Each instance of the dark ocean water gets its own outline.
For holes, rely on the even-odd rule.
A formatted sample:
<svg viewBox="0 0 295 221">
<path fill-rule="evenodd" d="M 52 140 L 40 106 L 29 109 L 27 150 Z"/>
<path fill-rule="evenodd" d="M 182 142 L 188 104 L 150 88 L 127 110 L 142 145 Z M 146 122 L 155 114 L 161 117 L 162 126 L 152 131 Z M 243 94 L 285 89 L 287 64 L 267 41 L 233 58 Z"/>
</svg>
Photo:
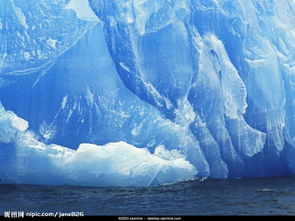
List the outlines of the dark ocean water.
<svg viewBox="0 0 295 221">
<path fill-rule="evenodd" d="M 68 213 L 73 212 L 82 212 L 86 215 L 162 215 L 166 216 L 170 215 L 295 215 L 295 177 L 275 177 L 277 178 L 253 179 L 227 180 L 214 180 L 208 179 L 204 181 L 196 180 L 156 187 L 144 188 L 107 188 L 64 186 L 9 185 L 0 185 L 0 210 L 2 216 L 5 211 L 44 212 L 64 212 Z"/>
</svg>

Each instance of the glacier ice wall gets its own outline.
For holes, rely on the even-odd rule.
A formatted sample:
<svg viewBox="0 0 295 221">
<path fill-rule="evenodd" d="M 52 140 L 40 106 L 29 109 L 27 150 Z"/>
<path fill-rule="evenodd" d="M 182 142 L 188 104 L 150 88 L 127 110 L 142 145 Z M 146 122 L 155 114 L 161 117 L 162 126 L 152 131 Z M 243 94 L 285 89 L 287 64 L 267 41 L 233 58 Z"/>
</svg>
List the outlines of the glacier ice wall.
<svg viewBox="0 0 295 221">
<path fill-rule="evenodd" d="M 260 176 L 282 174 L 288 174 L 290 170 L 289 153 L 293 151 L 292 124 L 294 119 L 292 103 L 292 75 L 294 27 L 294 1 L 215 1 L 205 0 L 197 1 L 189 0 L 155 1 L 124 1 L 90 0 L 91 5 L 104 24 L 105 35 L 118 72 L 125 85 L 136 95 L 159 109 L 166 118 L 183 126 L 188 126 L 189 130 L 196 138 L 209 164 L 211 173 L 216 162 L 209 159 L 226 163 L 231 177 L 240 176 Z M 188 110 L 183 110 L 187 101 L 191 107 L 195 116 L 184 123 L 178 121 L 180 113 L 186 117 Z"/>
<path fill-rule="evenodd" d="M 182 180 L 195 176 L 221 178 L 270 176 L 291 174 L 295 172 L 294 79 L 295 2 L 291 0 L 219 0 L 91 0 L 87 1 L 67 0 L 41 1 L 2 0 L 0 4 L 0 100 L 4 107 L 0 113 L 0 138 L 1 158 L 0 178 L 6 182 L 29 183 L 34 181 L 44 184 L 115 185 L 151 185 Z M 40 166 L 40 170 L 31 170 L 34 164 Z M 163 166 L 159 176 L 152 174 Z M 15 171 L 16 177 L 9 177 L 10 171 Z M 130 165 L 122 165 L 123 161 L 130 161 Z M 41 159 L 47 162 L 42 168 Z M 45 178 L 49 173 L 54 179 Z M 143 165 L 137 169 L 136 164 Z"/>
</svg>

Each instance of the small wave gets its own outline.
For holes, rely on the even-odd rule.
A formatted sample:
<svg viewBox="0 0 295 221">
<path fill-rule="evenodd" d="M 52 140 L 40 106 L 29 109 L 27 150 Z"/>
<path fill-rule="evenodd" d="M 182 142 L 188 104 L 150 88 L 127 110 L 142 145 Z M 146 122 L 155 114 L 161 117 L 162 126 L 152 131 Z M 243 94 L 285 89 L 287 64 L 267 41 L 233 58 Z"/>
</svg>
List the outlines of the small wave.
<svg viewBox="0 0 295 221">
<path fill-rule="evenodd" d="M 276 192 L 278 191 L 274 189 L 264 188 L 262 188 L 260 189 L 255 190 L 258 192 Z"/>
</svg>

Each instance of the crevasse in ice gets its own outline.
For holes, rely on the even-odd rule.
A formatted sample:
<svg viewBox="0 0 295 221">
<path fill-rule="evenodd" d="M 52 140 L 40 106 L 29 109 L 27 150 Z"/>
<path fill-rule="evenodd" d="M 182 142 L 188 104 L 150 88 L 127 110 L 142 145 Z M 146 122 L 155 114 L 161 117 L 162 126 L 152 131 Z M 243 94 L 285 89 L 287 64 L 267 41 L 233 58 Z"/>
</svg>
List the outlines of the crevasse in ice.
<svg viewBox="0 0 295 221">
<path fill-rule="evenodd" d="M 3 182 L 14 183 L 63 184 L 109 186 L 147 186 L 179 181 L 194 177 L 228 178 L 285 175 L 295 173 L 294 87 L 295 15 L 295 2 L 291 0 L 128 0 L 39 0 L 2 0 L 0 4 L 0 98 L 2 105 L 0 111 L 0 177 Z"/>
</svg>

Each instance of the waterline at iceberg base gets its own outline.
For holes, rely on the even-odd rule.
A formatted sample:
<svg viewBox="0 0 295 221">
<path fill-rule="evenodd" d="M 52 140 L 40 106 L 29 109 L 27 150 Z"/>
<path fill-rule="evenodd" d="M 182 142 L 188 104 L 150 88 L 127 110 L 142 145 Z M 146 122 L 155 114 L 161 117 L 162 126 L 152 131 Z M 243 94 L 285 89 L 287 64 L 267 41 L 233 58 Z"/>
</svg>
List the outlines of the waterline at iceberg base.
<svg viewBox="0 0 295 221">
<path fill-rule="evenodd" d="M 85 0 L 81 1 L 71 0 L 1 0 L 0 6 L 0 178 L 2 183 L 25 184 L 109 186 L 151 186 L 182 181 L 197 177 L 228 178 L 240 178 L 291 175 L 295 173 L 295 10 L 295 0 L 219 0 Z"/>
</svg>

